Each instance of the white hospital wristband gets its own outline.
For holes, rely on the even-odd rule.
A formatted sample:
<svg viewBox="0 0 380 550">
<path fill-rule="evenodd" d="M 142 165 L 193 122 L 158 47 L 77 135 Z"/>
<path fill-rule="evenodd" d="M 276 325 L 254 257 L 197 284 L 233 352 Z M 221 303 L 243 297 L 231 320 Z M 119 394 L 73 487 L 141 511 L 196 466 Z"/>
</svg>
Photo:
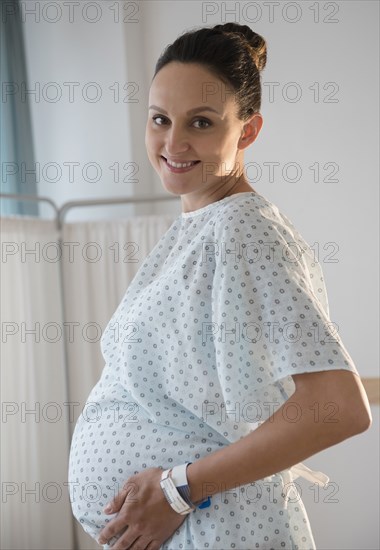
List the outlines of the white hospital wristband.
<svg viewBox="0 0 380 550">
<path fill-rule="evenodd" d="M 211 497 L 207 497 L 206 499 L 196 502 L 191 501 L 190 489 L 187 478 L 187 466 L 193 463 L 189 462 L 185 462 L 187 463 L 173 467 L 170 474 L 178 491 L 183 499 L 191 506 L 201 508 L 205 508 L 210 506 Z"/>
<path fill-rule="evenodd" d="M 166 498 L 171 507 L 178 513 L 182 515 L 186 515 L 195 510 L 195 507 L 191 506 L 182 498 L 177 489 L 170 475 L 170 469 L 163 471 L 161 477 L 160 484 Z"/>
<path fill-rule="evenodd" d="M 187 502 L 189 506 L 196 506 L 191 500 L 190 495 L 190 489 L 188 484 L 187 475 L 187 466 L 191 464 L 191 462 L 187 462 L 176 466 L 171 469 L 170 477 L 171 477 L 181 497 Z"/>
</svg>

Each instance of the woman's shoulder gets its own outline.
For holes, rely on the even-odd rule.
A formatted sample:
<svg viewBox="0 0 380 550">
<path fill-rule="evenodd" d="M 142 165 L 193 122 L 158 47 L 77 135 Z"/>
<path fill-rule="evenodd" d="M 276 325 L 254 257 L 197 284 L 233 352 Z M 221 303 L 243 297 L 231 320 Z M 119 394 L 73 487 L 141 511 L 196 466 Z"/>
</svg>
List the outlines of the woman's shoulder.
<svg viewBox="0 0 380 550">
<path fill-rule="evenodd" d="M 308 288 L 318 297 L 326 312 L 328 312 L 328 303 L 322 268 L 315 256 L 314 251 L 290 219 L 273 203 L 263 195 L 247 194 L 242 194 L 224 205 L 218 212 L 215 218 L 214 235 L 219 247 L 222 252 L 220 259 L 224 260 L 230 255 L 239 254 L 251 264 L 260 265 L 262 271 L 261 276 L 267 277 L 271 276 L 272 271 L 265 268 L 272 265 L 276 267 L 276 275 L 278 279 L 291 277 L 298 282 L 303 280 Z M 224 269 L 228 268 L 235 269 L 235 263 L 222 261 Z"/>
<path fill-rule="evenodd" d="M 271 232 L 279 233 L 284 236 L 287 241 L 290 238 L 301 237 L 293 223 L 273 202 L 263 195 L 255 192 L 250 193 L 241 193 L 231 196 L 231 200 L 223 204 L 215 213 L 215 230 L 216 234 L 226 233 L 231 234 L 231 232 L 248 236 L 257 236 L 261 234 L 269 237 Z"/>
</svg>

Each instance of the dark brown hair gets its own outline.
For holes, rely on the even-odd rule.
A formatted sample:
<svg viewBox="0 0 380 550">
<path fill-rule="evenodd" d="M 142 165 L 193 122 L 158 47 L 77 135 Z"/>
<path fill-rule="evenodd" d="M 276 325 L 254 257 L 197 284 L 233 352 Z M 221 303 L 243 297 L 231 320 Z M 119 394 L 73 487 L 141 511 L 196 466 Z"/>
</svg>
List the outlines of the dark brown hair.
<svg viewBox="0 0 380 550">
<path fill-rule="evenodd" d="M 239 107 L 238 118 L 246 121 L 253 113 L 261 111 L 261 85 L 260 72 L 265 68 L 267 55 L 267 45 L 263 37 L 253 31 L 250 27 L 236 23 L 227 23 L 222 25 L 217 25 L 211 28 L 201 28 L 197 30 L 187 32 L 178 37 L 172 44 L 168 45 L 159 58 L 156 64 L 153 80 L 159 70 L 172 61 L 184 63 L 196 63 L 202 65 L 235 91 L 237 103 Z"/>
</svg>

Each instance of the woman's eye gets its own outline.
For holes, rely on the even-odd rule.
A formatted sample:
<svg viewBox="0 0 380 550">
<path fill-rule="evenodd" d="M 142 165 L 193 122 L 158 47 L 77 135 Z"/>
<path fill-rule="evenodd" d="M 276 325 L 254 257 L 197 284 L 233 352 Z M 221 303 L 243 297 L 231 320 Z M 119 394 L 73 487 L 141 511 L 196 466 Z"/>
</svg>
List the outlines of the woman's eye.
<svg viewBox="0 0 380 550">
<path fill-rule="evenodd" d="M 201 124 L 196 128 L 200 129 L 207 128 L 211 126 L 211 122 L 206 119 L 198 119 L 194 121 L 194 124 L 199 123 Z M 165 124 L 166 119 L 167 120 L 165 116 L 160 115 L 156 115 L 152 117 L 152 119 L 156 125 L 160 126 Z M 165 122 L 156 122 L 160 119 L 161 119 Z"/>
<path fill-rule="evenodd" d="M 158 125 L 163 125 L 160 123 L 155 122 L 159 119 L 163 119 L 166 118 L 160 115 L 155 115 L 157 116 L 152 117 L 153 121 Z"/>
<path fill-rule="evenodd" d="M 201 123 L 204 124 L 208 125 L 206 126 L 201 126 L 201 128 L 204 127 L 202 128 L 206 128 L 210 126 L 211 126 L 211 124 L 208 120 L 204 119 L 199 119 L 194 122 L 197 122 Z"/>
</svg>

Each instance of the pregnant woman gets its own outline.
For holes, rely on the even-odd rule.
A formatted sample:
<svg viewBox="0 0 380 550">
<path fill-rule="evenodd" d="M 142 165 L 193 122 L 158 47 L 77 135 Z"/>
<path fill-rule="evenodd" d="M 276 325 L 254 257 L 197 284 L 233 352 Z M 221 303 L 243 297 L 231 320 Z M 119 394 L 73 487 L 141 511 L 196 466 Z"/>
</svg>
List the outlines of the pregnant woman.
<svg viewBox="0 0 380 550">
<path fill-rule="evenodd" d="M 247 26 L 231 23 L 184 33 L 159 57 L 150 89 L 146 141 L 148 156 L 166 191 L 181 197 L 182 211 L 143 262 L 103 333 L 101 347 L 105 362 L 103 373 L 87 399 L 102 414 L 96 419 L 80 416 L 73 435 L 69 469 L 73 513 L 86 532 L 106 548 L 142 550 L 217 549 L 316 549 L 308 517 L 294 480 L 300 475 L 322 486 L 329 480 L 325 474 L 308 469 L 301 461 L 369 428 L 372 420 L 368 401 L 355 365 L 330 320 L 327 295 L 322 272 L 312 250 L 288 218 L 248 184 L 243 157 L 244 150 L 256 140 L 262 126 L 260 73 L 266 64 L 266 41 Z"/>
</svg>

